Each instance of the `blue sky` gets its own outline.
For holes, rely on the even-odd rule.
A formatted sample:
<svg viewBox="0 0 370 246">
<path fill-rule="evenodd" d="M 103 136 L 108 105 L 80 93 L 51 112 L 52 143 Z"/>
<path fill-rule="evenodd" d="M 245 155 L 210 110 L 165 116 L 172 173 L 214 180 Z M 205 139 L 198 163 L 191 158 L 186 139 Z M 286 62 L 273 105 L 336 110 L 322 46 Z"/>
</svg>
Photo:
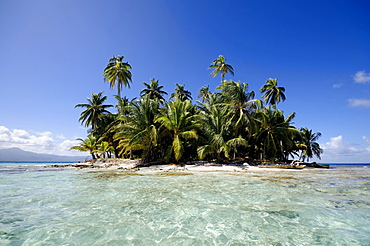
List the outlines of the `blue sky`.
<svg viewBox="0 0 370 246">
<path fill-rule="evenodd" d="M 77 103 L 84 103 L 91 94 L 103 91 L 109 98 L 109 103 L 115 104 L 113 96 L 118 92 L 109 89 L 109 85 L 103 81 L 102 72 L 112 55 L 123 55 L 132 66 L 133 82 L 130 89 L 123 89 L 122 95 L 132 98 L 137 97 L 144 83 L 155 77 L 170 95 L 173 91 L 176 83 L 184 84 L 196 99 L 199 88 L 208 84 L 213 91 L 221 78 L 212 78 L 207 67 L 221 53 L 234 68 L 235 76 L 225 78 L 248 83 L 250 88 L 260 97 L 259 89 L 268 78 L 278 78 L 278 85 L 286 88 L 286 101 L 277 106 L 288 114 L 296 111 L 295 126 L 309 128 L 322 133 L 322 137 L 318 141 L 324 150 L 321 162 L 370 162 L 370 2 L 357 0 L 317 1 L 279 1 L 275 0 L 257 1 L 213 1 L 139 0 L 135 1 L 117 0 L 66 0 L 60 1 L 38 0 L 0 1 L 0 92 L 0 148 L 17 147 L 41 153 L 66 154 L 77 154 L 65 151 L 75 143 L 76 137 L 86 137 L 86 129 L 77 121 L 82 110 L 73 108 Z"/>
</svg>

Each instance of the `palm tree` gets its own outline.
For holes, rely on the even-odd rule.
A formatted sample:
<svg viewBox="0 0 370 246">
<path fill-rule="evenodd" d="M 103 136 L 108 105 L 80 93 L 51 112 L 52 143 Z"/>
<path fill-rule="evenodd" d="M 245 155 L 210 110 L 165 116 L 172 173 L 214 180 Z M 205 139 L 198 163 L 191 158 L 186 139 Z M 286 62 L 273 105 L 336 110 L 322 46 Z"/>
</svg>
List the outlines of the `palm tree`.
<svg viewBox="0 0 370 246">
<path fill-rule="evenodd" d="M 95 137 L 91 134 L 89 135 L 88 135 L 86 139 L 78 138 L 76 140 L 80 141 L 80 144 L 75 146 L 73 146 L 69 149 L 72 150 L 76 150 L 86 152 L 88 151 L 91 155 L 93 159 L 96 159 L 95 151 L 97 150 L 97 141 Z"/>
<path fill-rule="evenodd" d="M 209 90 L 209 85 L 206 85 L 202 87 L 199 91 L 198 99 L 199 98 L 201 98 L 201 101 L 204 102 L 205 102 L 206 99 L 209 98 L 210 94 L 212 94 Z"/>
<path fill-rule="evenodd" d="M 267 80 L 265 85 L 262 86 L 260 90 L 261 93 L 265 92 L 266 93 L 261 96 L 265 99 L 263 101 L 267 103 L 265 104 L 275 105 L 281 101 L 279 100 L 285 101 L 286 99 L 284 92 L 285 92 L 285 88 L 283 87 L 278 87 L 277 84 L 277 80 L 279 79 L 271 79 L 271 78 Z"/>
<path fill-rule="evenodd" d="M 319 137 L 321 136 L 321 132 L 314 133 L 310 130 L 306 128 L 302 128 L 300 129 L 302 138 L 299 145 L 302 151 L 301 156 L 303 163 L 307 157 L 307 161 L 314 156 L 314 155 L 320 159 L 320 155 L 324 152 L 323 151 L 320 147 L 320 145 L 316 142 Z"/>
<path fill-rule="evenodd" d="M 114 95 L 115 99 L 116 97 L 117 102 L 115 106 L 118 112 L 118 117 L 120 117 L 126 115 L 128 113 L 130 102 L 128 98 L 126 97 L 121 97 L 117 95 Z M 132 101 L 136 99 L 136 98 L 132 100 Z"/>
<path fill-rule="evenodd" d="M 102 155 L 103 159 L 104 157 L 105 159 L 107 154 L 108 158 L 111 158 L 111 154 L 113 150 L 114 152 L 113 146 L 111 146 L 108 142 L 104 141 L 100 142 L 102 143 L 97 144 L 97 149 L 92 152 L 99 154 L 97 155 Z"/>
<path fill-rule="evenodd" d="M 197 152 L 200 159 L 204 159 L 209 154 L 212 158 L 216 158 L 218 162 L 222 162 L 225 158 L 230 159 L 230 153 L 234 148 L 234 153 L 236 153 L 235 148 L 238 146 L 246 146 L 248 145 L 246 140 L 240 136 L 235 136 L 229 119 L 232 113 L 228 107 L 223 107 L 218 104 L 209 104 L 205 106 L 208 108 L 200 113 L 200 120 L 202 132 L 205 134 L 206 142 L 203 146 L 198 147 Z"/>
<path fill-rule="evenodd" d="M 121 124 L 117 129 L 117 132 L 114 139 L 119 140 L 119 148 L 121 148 L 122 152 L 130 152 L 130 155 L 132 155 L 132 151 L 136 151 L 140 150 L 144 152 L 142 152 L 142 158 L 144 162 L 152 161 L 156 159 L 158 153 L 155 149 L 157 145 L 157 140 L 158 136 L 157 131 L 157 127 L 154 122 L 158 112 L 159 108 L 159 102 L 154 100 L 149 99 L 148 97 L 145 97 L 140 100 L 132 102 L 130 106 L 130 110 L 128 114 L 124 117 L 125 124 Z"/>
<path fill-rule="evenodd" d="M 130 87 L 130 82 L 132 82 L 132 75 L 130 69 L 132 69 L 131 65 L 127 62 L 123 62 L 124 56 L 116 56 L 118 57 L 113 56 L 109 61 L 108 64 L 104 70 L 104 71 L 103 75 L 104 81 L 111 83 L 110 84 L 111 89 L 113 89 L 117 83 L 118 95 L 119 97 L 121 92 L 122 86 L 129 87 Z"/>
<path fill-rule="evenodd" d="M 153 100 L 157 100 L 160 102 L 164 102 L 165 100 L 163 96 L 163 95 L 167 95 L 167 92 L 162 90 L 163 86 L 159 86 L 159 80 L 155 80 L 154 78 L 150 80 L 150 84 L 148 84 L 144 82 L 143 83 L 146 87 L 146 88 L 141 90 L 140 94 L 142 95 L 140 96 L 147 96 L 151 99 Z"/>
<path fill-rule="evenodd" d="M 210 76 L 211 75 L 214 77 L 218 75 L 221 71 L 221 82 L 223 81 L 226 74 L 229 73 L 233 75 L 234 75 L 233 67 L 230 65 L 225 63 L 226 61 L 226 59 L 221 55 L 219 55 L 217 59 L 213 61 L 209 67 L 207 68 L 211 69 L 215 69 L 211 72 Z"/>
<path fill-rule="evenodd" d="M 171 94 L 171 95 L 170 99 L 175 98 L 173 99 L 177 99 L 181 101 L 190 100 L 192 99 L 190 91 L 184 89 L 185 85 L 179 85 L 177 82 L 176 85 L 175 92 Z"/>
<path fill-rule="evenodd" d="M 110 112 L 106 110 L 107 108 L 112 107 L 114 106 L 110 105 L 106 105 L 102 104 L 107 100 L 107 97 L 102 95 L 103 92 L 101 92 L 97 94 L 92 93 L 92 98 L 87 98 L 88 104 L 76 104 L 75 108 L 79 107 L 86 108 L 81 114 L 79 121 L 81 121 L 81 124 L 85 123 L 86 128 L 87 127 L 91 125 L 93 130 L 97 128 L 98 127 L 101 120 L 100 118 L 102 114 L 110 114 Z"/>
<path fill-rule="evenodd" d="M 246 83 L 231 81 L 233 80 L 228 81 L 224 80 L 216 89 L 221 91 L 221 95 L 224 105 L 228 106 L 233 112 L 232 116 L 229 120 L 234 122 L 236 132 L 244 125 L 249 124 L 249 130 L 255 130 L 256 127 L 252 114 L 255 110 L 262 107 L 262 102 L 258 99 L 254 99 L 255 92 L 248 92 L 248 84 Z"/>
<path fill-rule="evenodd" d="M 263 158 L 276 158 L 280 160 L 284 160 L 290 153 L 295 147 L 294 139 L 299 130 L 292 126 L 291 122 L 295 116 L 295 113 L 291 113 L 286 119 L 284 116 L 284 112 L 273 107 L 266 107 L 256 113 L 256 118 L 260 125 L 260 131 L 256 137 L 256 141 L 259 145 L 262 157 Z"/>
<path fill-rule="evenodd" d="M 185 150 L 187 146 L 185 141 L 192 139 L 197 139 L 198 135 L 196 129 L 197 125 L 195 122 L 195 118 L 196 116 L 191 113 L 193 106 L 189 100 L 183 101 L 177 98 L 173 101 L 167 102 L 164 109 L 155 122 L 159 122 L 164 130 L 164 135 L 166 132 L 171 139 L 172 143 L 168 147 L 166 153 L 166 160 L 170 160 L 172 154 L 177 163 L 182 157 Z"/>
</svg>

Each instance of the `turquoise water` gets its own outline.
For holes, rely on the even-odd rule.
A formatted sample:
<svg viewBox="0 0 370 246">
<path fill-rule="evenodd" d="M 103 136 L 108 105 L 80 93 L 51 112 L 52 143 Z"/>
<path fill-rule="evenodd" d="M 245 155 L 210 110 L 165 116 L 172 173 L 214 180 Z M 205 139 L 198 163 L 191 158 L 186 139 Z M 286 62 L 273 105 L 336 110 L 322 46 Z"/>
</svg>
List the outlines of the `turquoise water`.
<svg viewBox="0 0 370 246">
<path fill-rule="evenodd" d="M 331 169 L 305 169 L 301 171 L 248 171 L 244 173 L 198 173 L 190 175 L 171 175 L 151 173 L 125 173 L 71 169 L 47 169 L 36 164 L 30 165 L 6 165 L 2 163 L 0 167 L 0 245 L 370 245 L 370 166 L 335 166 Z"/>
</svg>

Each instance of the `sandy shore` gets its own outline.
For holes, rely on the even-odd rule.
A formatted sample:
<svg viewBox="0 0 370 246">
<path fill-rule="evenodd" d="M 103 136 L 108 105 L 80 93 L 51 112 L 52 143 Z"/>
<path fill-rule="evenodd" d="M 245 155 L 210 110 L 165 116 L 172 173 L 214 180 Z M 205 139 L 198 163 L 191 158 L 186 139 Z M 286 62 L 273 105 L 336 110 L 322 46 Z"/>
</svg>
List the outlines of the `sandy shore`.
<svg viewBox="0 0 370 246">
<path fill-rule="evenodd" d="M 144 166 L 139 166 L 140 161 L 136 160 L 120 159 L 113 159 L 111 160 L 107 159 L 105 160 L 99 160 L 91 162 L 77 163 L 70 166 L 77 168 L 88 168 L 90 169 L 104 171 L 104 170 L 111 171 L 117 170 L 118 171 L 126 171 L 149 172 L 214 172 L 236 172 L 259 171 L 301 171 L 301 169 L 292 169 L 270 168 L 262 168 L 255 166 L 251 166 L 246 163 L 242 165 L 227 165 L 212 163 L 206 163 L 186 165 L 181 166 L 173 164 L 156 165 Z"/>
</svg>

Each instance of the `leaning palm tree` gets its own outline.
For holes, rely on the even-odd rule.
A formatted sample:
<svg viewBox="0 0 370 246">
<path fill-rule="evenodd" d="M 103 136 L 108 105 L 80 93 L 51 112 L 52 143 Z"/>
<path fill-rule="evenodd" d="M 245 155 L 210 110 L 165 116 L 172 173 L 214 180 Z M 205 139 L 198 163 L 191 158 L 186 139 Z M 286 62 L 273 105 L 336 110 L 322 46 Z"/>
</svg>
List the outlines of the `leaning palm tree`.
<svg viewBox="0 0 370 246">
<path fill-rule="evenodd" d="M 190 91 L 184 89 L 185 85 L 179 85 L 177 82 L 176 85 L 175 92 L 171 94 L 171 95 L 170 99 L 175 98 L 173 99 L 177 99 L 181 101 L 191 100 L 192 99 Z"/>
<path fill-rule="evenodd" d="M 96 159 L 95 151 L 97 150 L 97 141 L 95 137 L 91 134 L 89 135 L 88 135 L 86 139 L 79 138 L 75 139 L 81 142 L 80 143 L 79 145 L 73 146 L 69 149 L 71 150 L 76 150 L 84 152 L 89 152 L 94 160 L 95 159 Z"/>
<path fill-rule="evenodd" d="M 193 106 L 189 100 L 183 101 L 176 99 L 176 100 L 167 102 L 162 112 L 156 120 L 156 122 L 160 123 L 163 130 L 170 138 L 172 142 L 168 147 L 166 153 L 166 159 L 167 161 L 174 157 L 174 160 L 177 162 L 181 159 L 185 151 L 186 147 L 186 141 L 192 139 L 197 139 L 198 135 L 196 129 L 197 125 L 195 121 L 196 116 L 191 113 Z"/>
<path fill-rule="evenodd" d="M 117 83 L 118 95 L 119 97 L 121 92 L 122 86 L 129 87 L 130 87 L 130 82 L 132 82 L 132 78 L 131 80 L 132 75 L 130 69 L 132 69 L 131 65 L 127 62 L 123 62 L 124 56 L 116 56 L 118 57 L 113 56 L 109 61 L 108 64 L 104 70 L 103 77 L 105 81 L 110 83 L 110 86 L 112 90 L 115 86 Z"/>
<path fill-rule="evenodd" d="M 101 118 L 100 118 L 102 114 L 109 114 L 110 112 L 106 109 L 110 107 L 114 107 L 111 105 L 104 105 L 103 103 L 107 100 L 107 96 L 102 96 L 103 91 L 97 94 L 92 93 L 92 98 L 87 98 L 88 103 L 86 104 L 76 104 L 75 108 L 79 107 L 86 108 L 81 114 L 80 120 L 82 125 L 84 122 L 86 127 L 91 126 L 93 130 L 97 128 L 98 127 L 101 120 Z"/>
<path fill-rule="evenodd" d="M 147 87 L 143 89 L 140 91 L 141 96 L 148 96 L 150 99 L 159 101 L 161 103 L 165 101 L 163 95 L 167 95 L 167 92 L 163 90 L 162 91 L 163 86 L 159 86 L 159 80 L 155 80 L 154 78 L 150 80 L 150 84 L 148 84 L 144 82 L 142 83 Z"/>
<path fill-rule="evenodd" d="M 277 78 L 275 79 L 271 79 L 271 78 L 266 81 L 266 84 L 261 87 L 260 90 L 261 93 L 265 92 L 266 93 L 261 96 L 265 99 L 263 101 L 267 103 L 265 104 L 275 105 L 281 101 L 279 100 L 285 101 L 286 99 L 286 97 L 284 93 L 285 92 L 285 88 L 283 87 L 278 87 L 277 84 Z"/>
<path fill-rule="evenodd" d="M 303 163 L 307 157 L 307 161 L 314 156 L 318 157 L 320 160 L 320 156 L 323 152 L 323 151 L 320 147 L 320 145 L 316 142 L 319 137 L 321 136 L 321 132 L 314 133 L 310 130 L 306 128 L 302 128 L 300 129 L 301 133 L 301 138 L 302 138 L 299 145 L 301 150 L 302 150 L 301 156 Z"/>
<path fill-rule="evenodd" d="M 214 60 L 208 68 L 211 69 L 215 69 L 211 72 L 210 76 L 211 75 L 214 77 L 221 73 L 221 83 L 224 79 L 225 75 L 229 73 L 233 75 L 234 75 L 234 71 L 232 66 L 228 64 L 226 64 L 226 59 L 221 55 L 219 55 L 217 59 Z"/>
</svg>

